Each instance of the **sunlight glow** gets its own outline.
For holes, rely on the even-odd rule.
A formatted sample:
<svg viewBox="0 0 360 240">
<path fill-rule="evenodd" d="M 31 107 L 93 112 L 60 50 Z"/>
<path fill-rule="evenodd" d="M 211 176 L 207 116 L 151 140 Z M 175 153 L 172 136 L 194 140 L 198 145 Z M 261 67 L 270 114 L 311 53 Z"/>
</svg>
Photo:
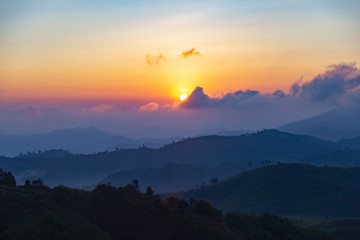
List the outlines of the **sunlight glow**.
<svg viewBox="0 0 360 240">
<path fill-rule="evenodd" d="M 189 96 L 185 93 L 184 93 L 180 95 L 180 100 L 183 101 L 187 99 L 188 97 Z"/>
</svg>

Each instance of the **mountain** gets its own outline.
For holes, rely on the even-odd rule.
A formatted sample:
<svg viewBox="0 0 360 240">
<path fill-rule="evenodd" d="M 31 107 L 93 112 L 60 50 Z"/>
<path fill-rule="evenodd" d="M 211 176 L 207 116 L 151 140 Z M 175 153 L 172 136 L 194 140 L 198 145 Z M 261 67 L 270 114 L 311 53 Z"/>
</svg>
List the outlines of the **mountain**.
<svg viewBox="0 0 360 240">
<path fill-rule="evenodd" d="M 61 130 L 57 130 L 47 133 L 22 136 L 8 136 L 0 135 L 0 155 L 9 156 L 14 156 L 30 152 L 44 151 L 54 149 L 63 149 L 68 150 L 73 153 L 95 153 L 103 151 L 112 151 L 118 148 L 137 148 L 140 146 L 145 145 L 149 147 L 160 147 L 180 138 L 178 137 L 163 139 L 145 139 L 135 140 L 119 135 L 106 133 L 93 127 L 86 128 L 82 128 L 78 128 Z"/>
<path fill-rule="evenodd" d="M 193 198 L 207 200 L 216 207 L 224 211 L 233 211 L 258 214 L 265 212 L 281 215 L 299 215 L 337 217 L 360 217 L 360 167 L 355 167 L 349 168 L 319 167 L 301 164 L 281 164 L 256 169 L 239 174 L 215 185 L 177 194 L 185 199 Z"/>
<path fill-rule="evenodd" d="M 161 150 L 161 154 L 166 155 L 167 159 L 173 162 L 177 162 L 197 164 L 217 164 L 223 162 L 243 162 L 245 167 L 248 161 L 253 161 L 257 164 L 264 160 L 275 161 L 287 160 L 291 156 L 300 156 L 330 151 L 339 148 L 338 144 L 328 141 L 322 140 L 308 136 L 296 135 L 275 130 L 265 130 L 256 133 L 238 136 L 208 136 L 193 138 L 189 138 L 183 141 L 173 144 L 168 145 Z"/>
<path fill-rule="evenodd" d="M 136 168 L 150 168 L 159 167 L 167 163 L 215 166 L 225 164 L 233 165 L 234 174 L 249 168 L 258 167 L 280 161 L 286 162 L 301 157 L 333 151 L 339 148 L 338 144 L 331 142 L 317 139 L 313 137 L 296 135 L 273 130 L 266 130 L 257 133 L 231 137 L 209 136 L 185 139 L 164 146 L 158 149 L 153 149 L 145 147 L 140 147 L 136 149 L 121 149 L 111 152 L 103 152 L 95 154 L 71 154 L 65 151 L 61 153 L 31 153 L 13 158 L 5 157 L 0 157 L 0 166 L 13 172 L 19 182 L 23 182 L 27 179 L 42 178 L 50 186 L 61 184 L 74 187 L 81 187 L 95 184 L 111 174 Z M 334 166 L 342 166 L 344 160 L 340 159 Z M 199 183 L 194 180 L 194 185 Z"/>
<path fill-rule="evenodd" d="M 302 120 L 294 122 L 289 123 L 279 127 L 279 130 L 296 134 L 301 134 L 313 136 L 320 138 L 334 141 L 338 141 L 345 138 L 352 138 L 360 136 L 360 106 L 350 106 L 346 107 L 340 107 L 328 112 L 321 114 L 317 116 Z"/>
<path fill-rule="evenodd" d="M 92 127 L 87 128 L 81 128 L 58 130 L 43 134 L 38 134 L 22 136 L 8 136 L 0 135 L 0 155 L 15 156 L 21 153 L 43 151 L 53 149 L 63 149 L 68 150 L 74 153 L 93 153 L 102 151 L 106 148 L 122 142 L 132 142 L 132 140 L 123 136 L 109 134 Z"/>
</svg>

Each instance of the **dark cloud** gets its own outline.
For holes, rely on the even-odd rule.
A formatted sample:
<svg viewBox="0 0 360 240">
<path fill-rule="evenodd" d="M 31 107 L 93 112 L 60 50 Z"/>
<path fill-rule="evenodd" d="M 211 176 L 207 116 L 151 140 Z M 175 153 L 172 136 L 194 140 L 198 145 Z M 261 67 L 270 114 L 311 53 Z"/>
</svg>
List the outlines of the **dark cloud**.
<svg viewBox="0 0 360 240">
<path fill-rule="evenodd" d="M 310 81 L 305 83 L 297 82 L 290 87 L 289 94 L 285 94 L 282 90 L 277 90 L 271 94 L 261 94 L 255 90 L 238 91 L 226 94 L 219 97 L 212 98 L 205 94 L 201 87 L 197 87 L 192 93 L 187 100 L 180 105 L 185 108 L 202 108 L 217 107 L 242 108 L 242 109 L 258 107 L 281 107 L 290 103 L 295 104 L 310 104 L 314 103 L 321 104 L 325 106 L 334 106 L 341 104 L 357 101 L 360 97 L 360 71 L 353 62 L 349 64 L 330 65 L 325 72 L 318 75 Z"/>
<path fill-rule="evenodd" d="M 166 60 L 166 56 L 165 58 L 162 54 L 157 55 L 159 56 L 147 55 L 146 56 L 146 60 L 147 64 L 152 65 L 157 65 L 159 64 L 161 60 Z"/>
<path fill-rule="evenodd" d="M 199 87 L 196 87 L 194 90 L 188 97 L 181 105 L 186 108 L 199 108 L 208 107 L 212 106 L 212 101 L 208 95 L 203 92 L 203 88 Z"/>
<path fill-rule="evenodd" d="M 277 90 L 273 92 L 272 96 L 279 98 L 282 98 L 286 96 L 286 94 L 281 90 Z"/>
<path fill-rule="evenodd" d="M 293 89 L 292 94 L 297 95 L 301 98 L 310 99 L 308 100 L 316 102 L 327 101 L 338 101 L 342 97 L 353 94 L 360 85 L 360 71 L 353 62 L 348 64 L 344 63 L 343 64 L 333 65 L 329 66 L 326 72 L 322 74 L 317 75 L 311 82 L 305 83 L 301 85 L 297 83 L 290 88 Z"/>
<path fill-rule="evenodd" d="M 195 48 L 190 49 L 192 50 L 184 51 L 183 50 L 182 55 L 185 59 L 186 58 L 193 56 L 201 56 L 200 53 L 201 52 L 195 51 Z"/>
<path fill-rule="evenodd" d="M 204 93 L 203 88 L 197 86 L 195 89 L 185 101 L 181 103 L 181 107 L 188 108 L 196 108 L 219 107 L 240 107 L 245 108 L 251 105 L 257 104 L 256 105 L 264 103 L 262 98 L 262 94 L 261 96 L 258 91 L 250 90 L 242 91 L 240 90 L 233 93 L 228 93 L 223 96 L 219 98 L 212 98 L 208 96 L 208 95 Z"/>
</svg>

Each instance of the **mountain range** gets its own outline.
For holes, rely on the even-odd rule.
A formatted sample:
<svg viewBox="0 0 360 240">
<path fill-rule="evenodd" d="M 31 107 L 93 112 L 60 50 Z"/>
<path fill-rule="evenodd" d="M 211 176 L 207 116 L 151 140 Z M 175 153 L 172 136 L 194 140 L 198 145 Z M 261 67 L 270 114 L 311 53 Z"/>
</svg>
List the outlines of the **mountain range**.
<svg viewBox="0 0 360 240">
<path fill-rule="evenodd" d="M 56 130 L 48 133 L 28 135 L 0 135 L 0 155 L 7 156 L 15 156 L 29 152 L 35 152 L 56 149 L 62 149 L 67 150 L 73 153 L 79 153 L 88 154 L 106 151 L 111 151 L 123 148 L 137 148 L 144 145 L 154 148 L 157 148 L 176 140 L 180 139 L 182 137 L 176 137 L 160 139 L 140 139 L 136 140 L 123 136 L 104 132 L 96 128 L 92 127 L 84 128 L 80 127 L 72 129 Z"/>
<path fill-rule="evenodd" d="M 348 150 L 338 143 L 322 140 L 312 137 L 286 133 L 275 130 L 266 130 L 255 133 L 239 136 L 206 136 L 186 139 L 166 145 L 158 149 L 147 148 L 143 146 L 136 149 L 120 149 L 110 152 L 103 152 L 95 154 L 75 154 L 62 150 L 55 150 L 37 153 L 29 153 L 14 158 L 0 157 L 0 163 L 3 168 L 12 171 L 20 183 L 28 179 L 42 178 L 46 184 L 53 186 L 61 184 L 74 187 L 81 187 L 96 184 L 111 174 L 121 172 L 119 180 L 114 179 L 110 182 L 123 182 L 126 175 L 129 183 L 133 178 L 141 178 L 152 173 L 153 179 L 169 170 L 161 166 L 170 163 L 179 165 L 173 168 L 175 175 L 157 182 L 163 184 L 153 185 L 154 189 L 165 189 L 165 182 L 174 181 L 170 178 L 181 178 L 182 164 L 188 164 L 190 169 L 208 169 L 204 171 L 198 171 L 198 176 L 194 173 L 192 178 L 182 173 L 183 179 L 188 177 L 186 188 L 174 185 L 172 191 L 185 190 L 189 187 L 209 182 L 209 178 L 217 178 L 222 180 L 235 174 L 250 168 L 260 167 L 278 162 L 301 162 L 318 165 L 341 166 L 356 166 L 359 154 L 357 150 Z M 337 156 L 338 151 L 344 151 L 349 160 Z M 142 185 L 149 185 L 146 181 Z M 141 170 L 135 168 L 141 168 L 146 170 Z M 217 169 L 216 172 L 210 169 Z"/>
</svg>

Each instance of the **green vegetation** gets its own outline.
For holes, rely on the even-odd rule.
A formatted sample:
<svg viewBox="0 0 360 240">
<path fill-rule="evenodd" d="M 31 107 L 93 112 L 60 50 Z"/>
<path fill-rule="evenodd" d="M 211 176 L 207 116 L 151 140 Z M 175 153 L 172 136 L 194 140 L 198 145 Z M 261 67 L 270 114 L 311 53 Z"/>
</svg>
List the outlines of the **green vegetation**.
<svg viewBox="0 0 360 240">
<path fill-rule="evenodd" d="M 221 212 L 213 207 L 208 202 L 192 199 L 188 202 L 172 197 L 163 200 L 149 187 L 145 194 L 139 191 L 139 182 L 134 180 L 133 184 L 118 188 L 108 185 L 99 185 L 92 191 L 86 191 L 59 186 L 53 189 L 41 184 L 22 186 L 16 186 L 0 185 L 0 239 L 22 240 L 65 239 L 95 239 L 99 240 L 106 239 L 155 239 L 159 240 L 166 239 L 225 239 L 229 240 L 236 239 L 262 240 L 275 239 L 300 239 L 304 240 L 317 239 L 329 240 L 334 238 L 323 232 L 300 228 L 281 218 L 267 214 L 257 217 L 231 213 L 223 217 Z"/>
</svg>

